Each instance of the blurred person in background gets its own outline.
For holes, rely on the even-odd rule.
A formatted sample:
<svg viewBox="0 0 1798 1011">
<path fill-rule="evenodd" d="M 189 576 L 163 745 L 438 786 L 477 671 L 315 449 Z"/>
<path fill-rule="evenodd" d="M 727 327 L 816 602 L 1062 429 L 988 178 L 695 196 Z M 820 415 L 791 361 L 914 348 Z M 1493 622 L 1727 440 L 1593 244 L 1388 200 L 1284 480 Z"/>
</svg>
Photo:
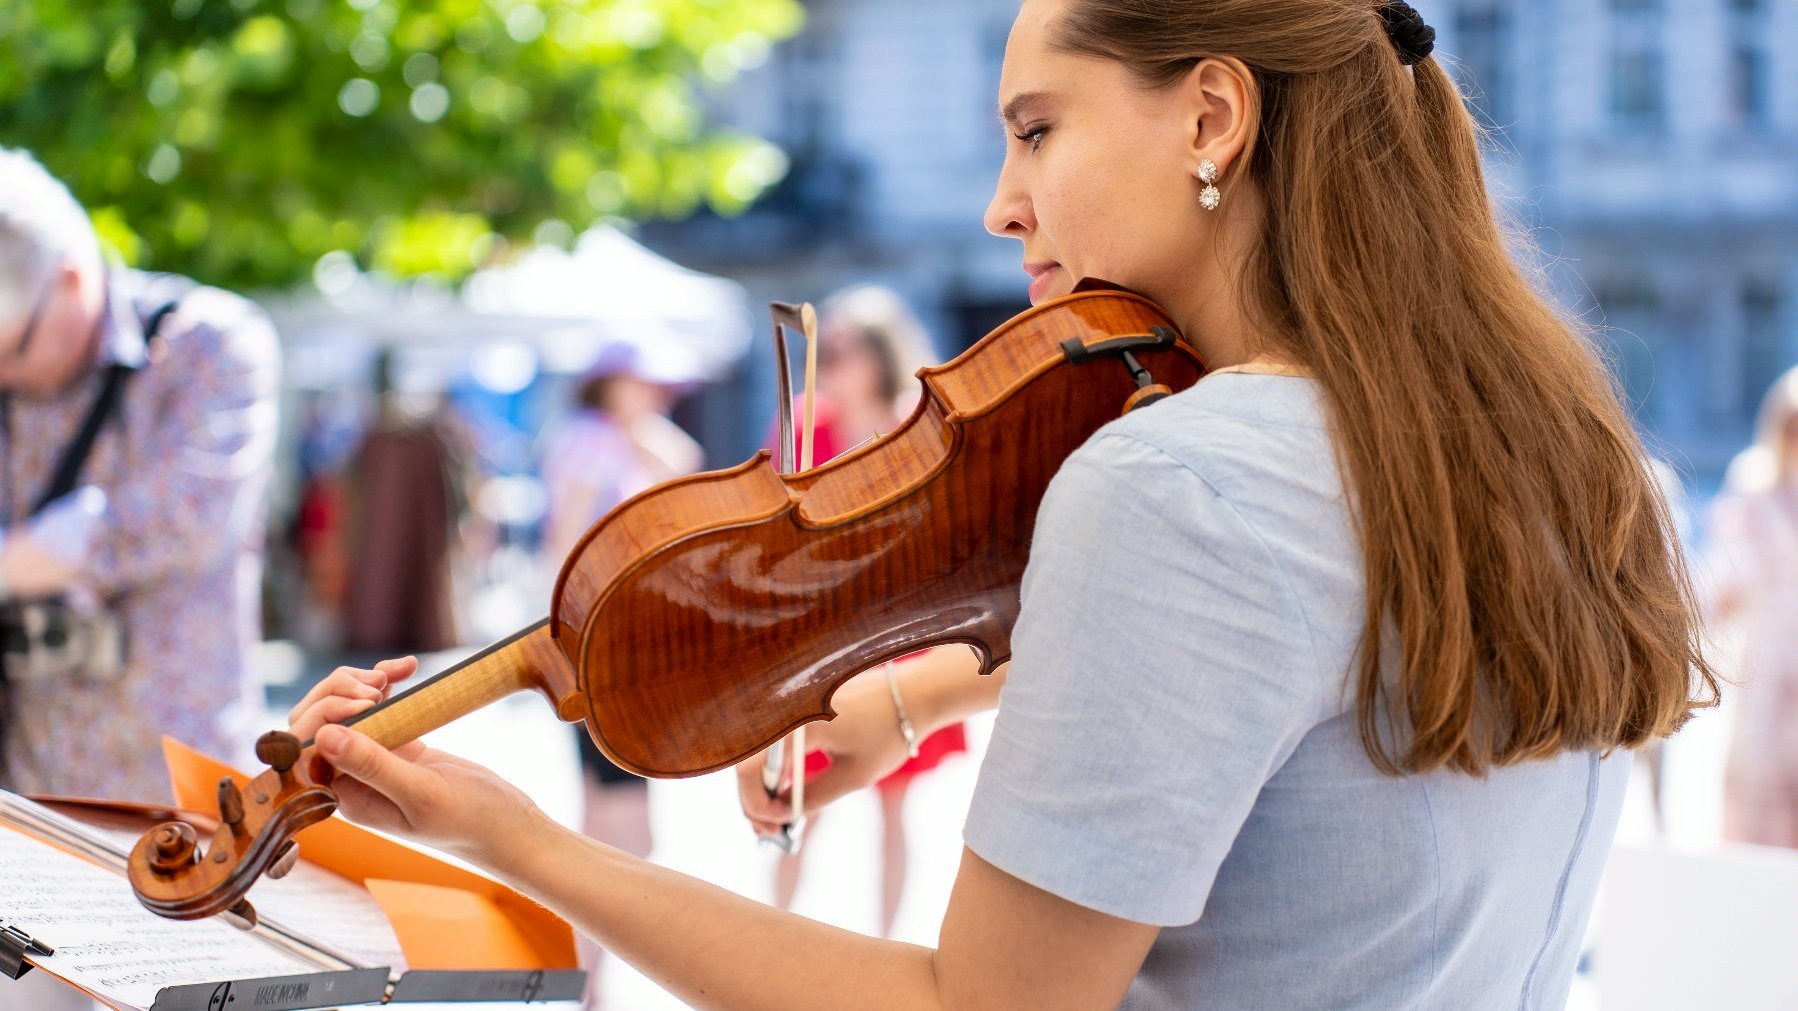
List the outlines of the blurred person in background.
<svg viewBox="0 0 1798 1011">
<path fill-rule="evenodd" d="M 1729 840 L 1798 848 L 1798 371 L 1796 367 L 1781 377 L 1766 395 L 1759 415 L 1756 443 L 1737 456 L 1727 471 L 1724 491 L 1712 509 L 1705 599 L 1712 620 L 1739 620 L 1742 639 L 1740 682 L 1733 707 L 1734 725 L 1725 780 L 1724 833 Z"/>
<path fill-rule="evenodd" d="M 9 711 L 0 784 L 15 791 L 167 802 L 171 797 L 158 739 L 167 733 L 216 756 L 237 758 L 262 707 L 261 688 L 245 661 L 258 635 L 261 554 L 276 421 L 277 347 L 269 321 L 250 301 L 182 279 L 107 265 L 87 215 L 66 189 L 25 152 L 0 149 L 0 610 Z"/>
<path fill-rule="evenodd" d="M 646 368 L 642 353 L 630 342 L 618 341 L 606 345 L 581 377 L 576 390 L 575 410 L 549 433 L 541 461 L 547 499 L 542 561 L 552 578 L 583 535 L 614 506 L 653 485 L 697 471 L 702 463 L 702 447 L 668 417 L 679 387 L 660 380 Z M 584 727 L 577 728 L 583 783 L 583 831 L 587 836 L 643 858 L 653 848 L 646 780 L 616 766 L 599 751 Z M 586 1008 L 599 1007 L 601 948 L 581 936 L 582 962 L 589 972 Z"/>
<path fill-rule="evenodd" d="M 891 432 L 910 414 L 921 392 L 914 373 L 936 360 L 927 332 L 897 293 L 881 286 L 865 285 L 847 289 L 829 298 L 820 310 L 814 419 L 813 467 L 821 465 L 877 435 Z M 905 886 L 908 859 L 903 817 L 904 801 L 912 780 L 949 756 L 966 751 L 965 729 L 959 721 L 921 740 L 916 754 L 877 783 L 882 829 L 881 934 L 890 936 Z M 781 858 L 776 869 L 775 896 L 778 907 L 789 908 L 798 889 L 806 848 Z M 807 757 L 807 776 L 820 775 L 830 763 L 824 752 L 815 751 Z M 794 404 L 795 438 L 804 418 L 803 393 Z M 864 676 L 884 680 L 884 669 Z M 798 462 L 802 441 L 793 449 Z M 917 655 L 893 661 L 907 663 Z"/>
<path fill-rule="evenodd" d="M 375 362 L 376 415 L 339 480 L 342 489 L 341 534 L 348 546 L 342 612 L 343 648 L 354 653 L 443 651 L 458 645 L 454 584 L 457 531 L 468 502 L 467 439 L 437 393 L 396 391 L 394 352 L 383 348 Z"/>
<path fill-rule="evenodd" d="M 337 649 L 342 639 L 342 611 L 352 564 L 344 531 L 348 494 L 345 479 L 349 461 L 360 443 L 364 421 L 346 389 L 303 395 L 298 443 L 298 492 L 285 543 L 294 567 L 280 602 L 286 616 L 286 632 L 309 650 Z"/>
</svg>

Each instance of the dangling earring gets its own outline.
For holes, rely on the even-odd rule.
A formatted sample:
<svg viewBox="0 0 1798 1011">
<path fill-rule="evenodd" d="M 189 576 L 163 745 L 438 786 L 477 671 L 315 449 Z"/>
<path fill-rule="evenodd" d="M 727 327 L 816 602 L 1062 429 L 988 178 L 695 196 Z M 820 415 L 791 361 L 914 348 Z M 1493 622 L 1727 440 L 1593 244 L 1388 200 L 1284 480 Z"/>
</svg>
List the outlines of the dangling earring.
<svg viewBox="0 0 1798 1011">
<path fill-rule="evenodd" d="M 1206 185 L 1199 195 L 1200 206 L 1208 211 L 1216 210 L 1221 202 L 1221 192 L 1215 184 L 1220 175 L 1215 162 L 1207 158 L 1200 161 L 1195 175 Z"/>
</svg>

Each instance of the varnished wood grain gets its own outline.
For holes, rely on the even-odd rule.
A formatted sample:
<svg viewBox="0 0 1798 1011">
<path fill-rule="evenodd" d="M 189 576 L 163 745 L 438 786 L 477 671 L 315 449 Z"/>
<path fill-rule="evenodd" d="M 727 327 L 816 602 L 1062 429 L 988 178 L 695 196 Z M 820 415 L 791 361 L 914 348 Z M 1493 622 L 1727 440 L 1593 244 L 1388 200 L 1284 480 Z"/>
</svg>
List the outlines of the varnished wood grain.
<svg viewBox="0 0 1798 1011">
<path fill-rule="evenodd" d="M 610 567 L 617 575 L 601 583 L 564 579 L 555 614 L 559 640 L 574 636 L 589 729 L 602 751 L 626 769 L 657 777 L 695 775 L 740 761 L 804 722 L 831 716 L 827 698 L 848 677 L 882 661 L 932 645 L 966 641 L 992 666 L 1008 658 L 1019 585 L 1041 496 L 1063 460 L 1102 425 L 1120 415 L 1137 388 L 1122 360 L 1108 354 L 1076 366 L 1066 362 L 1060 342 L 1075 337 L 1087 345 L 1172 324 L 1150 302 L 1124 292 L 1075 295 L 1024 313 L 945 366 L 923 370 L 924 396 L 911 417 L 894 432 L 815 470 L 782 477 L 765 465 L 736 475 L 757 494 L 713 498 L 695 511 L 710 518 L 682 533 L 658 516 L 664 543 L 627 565 L 591 556 L 610 542 L 601 531 L 571 557 L 566 568 Z M 1137 352 L 1157 381 L 1176 391 L 1192 386 L 1203 370 L 1189 348 Z M 628 502 L 601 524 L 628 527 L 637 522 Z M 682 490 L 699 495 L 728 487 L 693 481 Z M 771 503 L 774 481 L 785 487 L 785 502 Z"/>
</svg>

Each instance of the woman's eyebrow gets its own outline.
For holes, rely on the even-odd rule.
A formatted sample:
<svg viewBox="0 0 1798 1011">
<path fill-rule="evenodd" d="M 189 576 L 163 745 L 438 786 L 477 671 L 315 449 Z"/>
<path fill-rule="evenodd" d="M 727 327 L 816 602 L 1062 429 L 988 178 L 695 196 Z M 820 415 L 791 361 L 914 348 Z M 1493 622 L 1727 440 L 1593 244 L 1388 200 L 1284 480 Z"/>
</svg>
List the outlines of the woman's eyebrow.
<svg viewBox="0 0 1798 1011">
<path fill-rule="evenodd" d="M 1015 125 L 1034 107 L 1047 101 L 1051 95 L 1047 92 L 1034 91 L 1017 94 L 1005 103 L 999 114 L 1002 123 L 1009 126 Z"/>
</svg>

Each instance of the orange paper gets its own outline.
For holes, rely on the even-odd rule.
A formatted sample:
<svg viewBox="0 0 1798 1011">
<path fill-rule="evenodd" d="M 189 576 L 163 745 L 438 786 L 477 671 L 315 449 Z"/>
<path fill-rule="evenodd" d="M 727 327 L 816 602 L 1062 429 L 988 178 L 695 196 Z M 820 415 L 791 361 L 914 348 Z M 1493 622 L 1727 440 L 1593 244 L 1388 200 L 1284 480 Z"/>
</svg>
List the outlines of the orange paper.
<svg viewBox="0 0 1798 1011">
<path fill-rule="evenodd" d="M 412 969 L 493 970 L 572 969 L 578 967 L 573 932 L 568 923 L 537 903 L 493 879 L 437 859 L 409 845 L 356 826 L 336 815 L 297 834 L 302 858 L 365 885 L 387 913 Z M 206 812 L 216 804 L 218 780 L 228 775 L 242 788 L 251 778 L 165 735 L 163 747 L 178 807 Z"/>
</svg>

